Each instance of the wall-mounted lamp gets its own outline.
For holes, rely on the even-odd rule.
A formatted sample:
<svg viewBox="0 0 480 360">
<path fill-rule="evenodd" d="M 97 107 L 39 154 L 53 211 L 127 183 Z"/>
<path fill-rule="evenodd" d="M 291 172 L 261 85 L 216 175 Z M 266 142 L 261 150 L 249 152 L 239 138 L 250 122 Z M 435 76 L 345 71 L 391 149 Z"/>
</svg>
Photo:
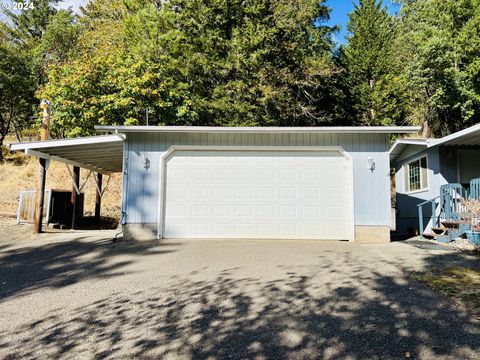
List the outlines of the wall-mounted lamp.
<svg viewBox="0 0 480 360">
<path fill-rule="evenodd" d="M 368 165 L 368 169 L 373 172 L 375 169 L 375 162 L 373 158 L 372 157 L 368 157 L 368 162 L 367 160 Z"/>
<path fill-rule="evenodd" d="M 146 170 L 148 170 L 150 167 L 150 161 L 146 156 L 144 153 L 143 158 L 143 165 Z"/>
</svg>

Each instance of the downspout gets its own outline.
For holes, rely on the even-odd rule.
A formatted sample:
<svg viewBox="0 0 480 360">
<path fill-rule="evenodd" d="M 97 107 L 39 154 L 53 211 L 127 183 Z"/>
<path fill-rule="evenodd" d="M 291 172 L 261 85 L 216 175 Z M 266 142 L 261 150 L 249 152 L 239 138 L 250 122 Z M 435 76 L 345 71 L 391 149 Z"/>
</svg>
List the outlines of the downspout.
<svg viewBox="0 0 480 360">
<path fill-rule="evenodd" d="M 113 242 L 117 242 L 119 235 L 124 234 L 124 227 L 126 224 L 126 219 L 127 215 L 125 209 L 126 211 L 126 197 L 127 193 L 126 189 L 128 185 L 128 181 L 126 181 L 128 174 L 128 142 L 126 138 L 125 134 L 120 134 L 116 128 L 115 133 L 124 140 L 123 150 L 122 173 L 122 185 L 121 208 L 120 230 L 121 231 L 114 235 Z"/>
</svg>

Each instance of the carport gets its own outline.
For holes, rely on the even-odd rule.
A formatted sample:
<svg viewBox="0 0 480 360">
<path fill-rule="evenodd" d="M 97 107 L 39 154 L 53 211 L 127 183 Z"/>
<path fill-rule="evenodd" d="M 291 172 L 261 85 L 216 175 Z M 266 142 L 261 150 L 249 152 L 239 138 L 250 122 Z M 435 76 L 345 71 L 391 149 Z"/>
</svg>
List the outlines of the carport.
<svg viewBox="0 0 480 360">
<path fill-rule="evenodd" d="M 36 157 L 40 159 L 44 162 L 47 169 L 49 161 L 57 161 L 65 164 L 72 178 L 73 189 L 72 190 L 72 199 L 73 211 L 72 228 L 76 228 L 78 221 L 78 210 L 77 203 L 78 197 L 83 187 L 80 183 L 80 169 L 82 168 L 89 171 L 87 179 L 94 173 L 96 188 L 95 217 L 96 221 L 100 221 L 101 199 L 104 189 L 102 190 L 103 175 L 110 176 L 111 174 L 121 172 L 123 164 L 123 153 L 124 137 L 118 133 L 114 135 L 108 135 L 66 139 L 51 140 L 11 144 L 9 148 L 13 151 L 20 151 L 30 156 Z M 45 189 L 45 181 L 43 181 L 43 192 Z"/>
</svg>

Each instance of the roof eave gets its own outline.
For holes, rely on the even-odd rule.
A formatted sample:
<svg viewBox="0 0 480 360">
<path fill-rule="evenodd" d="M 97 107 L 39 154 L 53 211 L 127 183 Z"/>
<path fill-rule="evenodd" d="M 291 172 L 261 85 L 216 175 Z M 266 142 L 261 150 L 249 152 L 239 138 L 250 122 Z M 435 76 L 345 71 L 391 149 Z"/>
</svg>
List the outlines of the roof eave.
<svg viewBox="0 0 480 360">
<path fill-rule="evenodd" d="M 340 126 L 336 127 L 332 126 L 318 127 L 218 127 L 196 126 L 95 126 L 96 131 L 119 133 L 144 132 L 161 132 L 165 133 L 170 132 L 205 133 L 368 133 L 397 134 L 417 133 L 421 128 L 417 126 L 370 126 L 356 126 L 344 127 Z"/>
<path fill-rule="evenodd" d="M 395 161 L 402 153 L 405 149 L 406 147 L 411 146 L 416 146 L 423 147 L 427 148 L 430 140 L 428 139 L 398 139 L 392 146 L 389 151 L 390 160 Z"/>
<path fill-rule="evenodd" d="M 83 137 L 76 138 L 58 139 L 54 139 L 43 141 L 12 143 L 8 145 L 11 151 L 23 151 L 29 149 L 36 149 L 45 148 L 53 146 L 60 146 L 64 145 L 68 146 L 75 145 L 82 145 L 97 144 L 110 143 L 121 142 L 125 141 L 124 137 L 120 135 L 106 135 Z"/>
<path fill-rule="evenodd" d="M 123 150 L 124 137 L 116 135 L 105 135 L 101 136 L 94 136 L 79 138 L 63 139 L 9 144 L 10 150 L 23 152 L 27 155 L 40 158 L 61 162 L 68 165 L 77 166 L 91 171 L 109 175 L 112 173 L 121 171 L 120 166 Z M 106 158 L 100 160 L 96 148 L 101 148 L 102 153 Z"/>
<path fill-rule="evenodd" d="M 462 138 L 462 137 L 474 135 L 477 136 L 477 134 L 480 135 L 480 124 L 478 124 L 470 127 L 466 129 L 451 134 L 432 142 L 429 146 L 429 147 L 433 147 L 439 145 L 447 145 L 450 143 L 454 143 L 456 139 L 457 140 Z"/>
</svg>

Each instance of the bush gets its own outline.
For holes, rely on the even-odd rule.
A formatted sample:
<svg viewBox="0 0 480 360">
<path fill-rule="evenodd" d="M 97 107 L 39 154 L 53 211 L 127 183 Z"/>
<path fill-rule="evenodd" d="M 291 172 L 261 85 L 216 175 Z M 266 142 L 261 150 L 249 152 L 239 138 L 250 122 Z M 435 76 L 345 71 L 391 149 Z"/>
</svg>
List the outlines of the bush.
<svg viewBox="0 0 480 360">
<path fill-rule="evenodd" d="M 472 231 L 480 232 L 480 200 L 462 200 L 462 208 L 461 219 L 466 222 L 470 225 Z"/>
</svg>

